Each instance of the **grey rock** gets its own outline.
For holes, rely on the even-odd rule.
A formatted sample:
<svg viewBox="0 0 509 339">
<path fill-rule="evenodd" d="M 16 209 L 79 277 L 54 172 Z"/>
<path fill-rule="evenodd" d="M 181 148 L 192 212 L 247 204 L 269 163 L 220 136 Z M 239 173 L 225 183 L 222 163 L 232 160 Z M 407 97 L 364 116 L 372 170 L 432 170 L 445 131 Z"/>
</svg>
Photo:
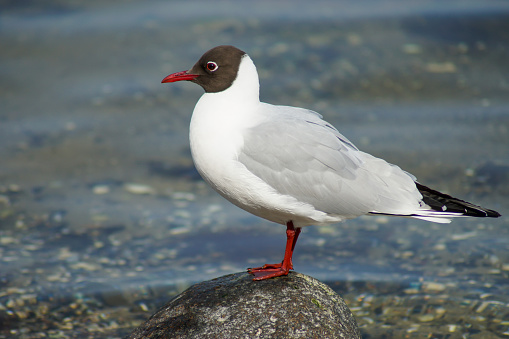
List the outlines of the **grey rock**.
<svg viewBox="0 0 509 339">
<path fill-rule="evenodd" d="M 239 273 L 228 275 L 194 285 L 176 297 L 159 310 L 127 338 L 338 338 L 361 338 L 356 321 L 342 298 L 326 285 L 311 277 L 291 271 L 288 276 L 281 277 L 255 282 L 249 273 Z"/>
</svg>

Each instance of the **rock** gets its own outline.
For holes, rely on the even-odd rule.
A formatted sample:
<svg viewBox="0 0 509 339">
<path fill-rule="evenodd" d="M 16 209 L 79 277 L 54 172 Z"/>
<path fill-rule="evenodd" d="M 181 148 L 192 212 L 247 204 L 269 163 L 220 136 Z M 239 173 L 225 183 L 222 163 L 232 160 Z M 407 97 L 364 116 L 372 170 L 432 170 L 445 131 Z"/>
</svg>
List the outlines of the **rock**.
<svg viewBox="0 0 509 339">
<path fill-rule="evenodd" d="M 170 301 L 133 332 L 128 338 L 293 338 L 361 338 L 356 321 L 342 298 L 326 285 L 311 277 L 291 271 L 288 276 L 281 277 L 255 282 L 249 273 L 239 273 L 228 275 L 194 285 Z"/>
</svg>

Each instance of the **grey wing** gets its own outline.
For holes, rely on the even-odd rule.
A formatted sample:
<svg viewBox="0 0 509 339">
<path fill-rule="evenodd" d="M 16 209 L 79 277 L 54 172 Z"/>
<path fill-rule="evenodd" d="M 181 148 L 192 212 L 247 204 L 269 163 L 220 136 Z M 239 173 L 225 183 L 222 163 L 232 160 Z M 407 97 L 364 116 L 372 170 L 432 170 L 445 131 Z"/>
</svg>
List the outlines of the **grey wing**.
<svg viewBox="0 0 509 339">
<path fill-rule="evenodd" d="M 242 150 L 237 158 L 249 171 L 263 180 L 281 194 L 288 195 L 314 206 L 318 210 L 331 214 L 351 218 L 371 212 L 398 213 L 406 213 L 418 207 L 420 196 L 411 177 L 398 167 L 360 151 L 331 125 L 320 119 L 318 115 L 304 114 L 295 118 L 286 116 L 256 126 L 246 131 Z"/>
</svg>

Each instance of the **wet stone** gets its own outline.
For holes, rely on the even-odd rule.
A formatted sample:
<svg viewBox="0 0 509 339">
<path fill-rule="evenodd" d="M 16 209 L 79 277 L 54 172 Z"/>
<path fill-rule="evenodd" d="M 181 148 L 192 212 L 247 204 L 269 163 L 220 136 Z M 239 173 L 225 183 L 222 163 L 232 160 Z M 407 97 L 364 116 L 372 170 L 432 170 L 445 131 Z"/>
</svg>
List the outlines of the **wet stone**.
<svg viewBox="0 0 509 339">
<path fill-rule="evenodd" d="M 194 285 L 170 301 L 133 332 L 128 338 L 160 338 L 164 337 L 179 338 L 319 338 L 361 338 L 357 324 L 351 312 L 341 297 L 326 285 L 311 277 L 294 272 L 287 276 L 256 282 L 252 281 L 252 275 L 245 273 L 232 274 Z"/>
</svg>

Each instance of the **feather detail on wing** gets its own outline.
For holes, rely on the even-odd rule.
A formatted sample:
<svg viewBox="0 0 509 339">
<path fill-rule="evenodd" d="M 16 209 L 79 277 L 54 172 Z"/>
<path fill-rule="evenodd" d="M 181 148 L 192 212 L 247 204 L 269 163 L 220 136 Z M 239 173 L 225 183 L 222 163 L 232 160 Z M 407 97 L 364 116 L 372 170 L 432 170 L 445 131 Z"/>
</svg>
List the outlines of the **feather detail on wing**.
<svg viewBox="0 0 509 339">
<path fill-rule="evenodd" d="M 293 108 L 292 115 L 284 113 L 285 107 L 273 106 L 283 111 L 277 113 L 277 118 L 245 130 L 244 145 L 237 159 L 249 170 L 281 194 L 292 196 L 298 200 L 312 205 L 318 210 L 345 218 L 352 218 L 372 212 L 396 214 L 409 214 L 419 208 L 422 197 L 415 185 L 412 177 L 398 167 L 360 151 L 331 125 L 324 121 L 317 115 L 305 110 L 297 112 Z"/>
</svg>

